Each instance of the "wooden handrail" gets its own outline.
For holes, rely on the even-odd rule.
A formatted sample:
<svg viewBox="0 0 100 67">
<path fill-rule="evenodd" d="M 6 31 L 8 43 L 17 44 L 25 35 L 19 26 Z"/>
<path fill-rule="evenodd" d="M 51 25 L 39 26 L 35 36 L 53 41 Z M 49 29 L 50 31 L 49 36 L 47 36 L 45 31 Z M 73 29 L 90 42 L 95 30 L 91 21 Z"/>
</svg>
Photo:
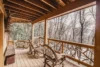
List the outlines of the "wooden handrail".
<svg viewBox="0 0 100 67">
<path fill-rule="evenodd" d="M 67 41 L 58 40 L 54 39 L 50 39 L 48 40 L 53 41 L 65 43 L 72 45 L 83 47 L 88 48 L 94 49 L 94 46 L 92 45 L 79 43 Z"/>
<path fill-rule="evenodd" d="M 83 47 L 88 48 L 94 49 L 95 46 L 94 45 L 86 44 L 79 43 L 67 41 L 60 40 L 52 39 L 49 38 L 48 40 L 53 41 L 65 43 L 72 45 Z M 40 37 L 38 37 L 42 39 L 44 38 Z"/>
<path fill-rule="evenodd" d="M 15 42 L 19 42 L 28 43 L 30 41 L 24 40 L 18 40 Z M 8 41 L 8 43 L 14 43 L 14 40 L 10 40 L 12 41 Z"/>
</svg>

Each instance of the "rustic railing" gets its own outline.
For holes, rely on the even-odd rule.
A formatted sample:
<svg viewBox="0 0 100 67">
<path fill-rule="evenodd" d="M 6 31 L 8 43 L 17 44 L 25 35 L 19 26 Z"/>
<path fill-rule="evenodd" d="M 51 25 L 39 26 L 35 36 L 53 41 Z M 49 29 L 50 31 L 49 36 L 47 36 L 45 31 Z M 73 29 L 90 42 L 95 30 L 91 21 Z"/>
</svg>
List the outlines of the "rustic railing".
<svg viewBox="0 0 100 67">
<path fill-rule="evenodd" d="M 94 63 L 94 45 L 85 44 L 72 42 L 59 40 L 53 39 L 48 39 L 48 45 L 50 45 L 55 52 L 59 53 L 63 53 L 67 56 L 65 57 L 68 58 L 76 62 L 78 62 L 78 64 L 80 64 L 84 65 L 88 67 L 93 67 Z M 43 45 L 44 43 L 44 38 L 41 37 L 37 38 L 37 36 L 34 40 L 34 45 Z M 20 42 L 27 43 L 27 41 L 25 40 L 21 40 L 16 42 L 17 43 L 22 43 Z"/>
<path fill-rule="evenodd" d="M 16 48 L 28 48 L 29 44 L 27 40 L 18 40 L 14 41 L 14 43 L 16 46 Z"/>
<path fill-rule="evenodd" d="M 67 41 L 63 41 L 54 39 L 48 39 L 48 45 L 49 45 L 58 53 L 63 53 L 67 56 L 65 57 L 68 58 L 79 63 L 80 64 L 84 65 L 88 67 L 93 67 L 94 63 L 94 45 L 85 44 L 72 42 Z M 39 44 L 42 45 L 43 44 L 43 40 L 45 40 L 41 37 L 39 37 Z"/>
</svg>

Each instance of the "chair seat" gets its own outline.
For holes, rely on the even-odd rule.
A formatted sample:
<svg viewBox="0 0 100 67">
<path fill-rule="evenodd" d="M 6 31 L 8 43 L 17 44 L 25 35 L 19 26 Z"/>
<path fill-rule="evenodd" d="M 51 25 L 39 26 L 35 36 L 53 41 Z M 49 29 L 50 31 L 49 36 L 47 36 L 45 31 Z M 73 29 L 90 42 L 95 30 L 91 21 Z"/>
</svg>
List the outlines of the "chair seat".
<svg viewBox="0 0 100 67">
<path fill-rule="evenodd" d="M 42 54 L 43 54 L 43 48 L 37 47 L 39 48 L 35 48 L 36 51 Z"/>
<path fill-rule="evenodd" d="M 64 53 L 58 54 L 60 53 L 56 53 L 57 57 L 58 60 L 62 59 L 65 55 Z"/>
</svg>

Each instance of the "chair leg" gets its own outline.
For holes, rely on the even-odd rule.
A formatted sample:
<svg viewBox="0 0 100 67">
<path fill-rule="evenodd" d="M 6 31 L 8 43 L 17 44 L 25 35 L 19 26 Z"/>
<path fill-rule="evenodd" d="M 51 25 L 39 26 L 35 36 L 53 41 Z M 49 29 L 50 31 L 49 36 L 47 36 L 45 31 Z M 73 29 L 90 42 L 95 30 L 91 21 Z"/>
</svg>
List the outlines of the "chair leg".
<svg viewBox="0 0 100 67">
<path fill-rule="evenodd" d="M 64 67 L 64 61 L 62 64 L 62 67 Z"/>
<path fill-rule="evenodd" d="M 46 67 L 46 59 L 44 59 L 44 67 Z"/>
<path fill-rule="evenodd" d="M 54 67 L 54 63 L 53 61 L 52 67 Z"/>
</svg>

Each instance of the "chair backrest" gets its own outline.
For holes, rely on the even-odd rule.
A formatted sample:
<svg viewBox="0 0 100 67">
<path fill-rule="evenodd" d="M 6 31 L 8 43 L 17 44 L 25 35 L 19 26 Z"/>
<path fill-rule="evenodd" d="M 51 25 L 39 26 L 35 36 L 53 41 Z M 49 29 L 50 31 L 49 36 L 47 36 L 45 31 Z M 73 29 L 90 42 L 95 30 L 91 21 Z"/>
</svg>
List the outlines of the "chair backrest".
<svg viewBox="0 0 100 67">
<path fill-rule="evenodd" d="M 57 56 L 54 50 L 48 45 L 43 45 L 43 46 L 45 50 L 45 55 L 50 58 L 57 60 Z"/>
</svg>

